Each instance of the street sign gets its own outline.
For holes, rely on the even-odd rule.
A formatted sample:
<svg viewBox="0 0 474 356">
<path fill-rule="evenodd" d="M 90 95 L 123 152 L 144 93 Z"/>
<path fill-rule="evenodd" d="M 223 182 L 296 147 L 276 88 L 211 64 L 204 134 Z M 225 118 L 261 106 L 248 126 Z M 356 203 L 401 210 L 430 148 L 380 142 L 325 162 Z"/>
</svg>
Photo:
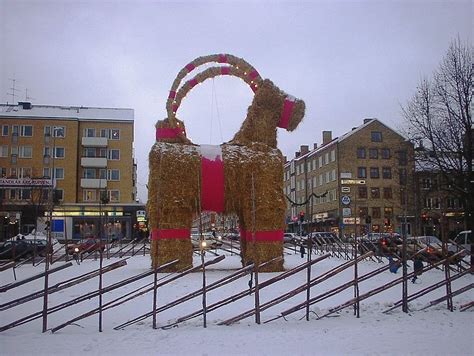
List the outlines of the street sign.
<svg viewBox="0 0 474 356">
<path fill-rule="evenodd" d="M 346 225 L 353 225 L 354 223 L 359 224 L 360 224 L 360 218 L 346 217 L 347 218 L 343 218 L 343 224 Z"/>
<path fill-rule="evenodd" d="M 341 188 L 341 192 L 344 193 L 350 193 L 350 187 L 344 186 L 342 187 Z"/>
<path fill-rule="evenodd" d="M 347 205 L 349 205 L 351 201 L 350 197 L 346 195 L 345 195 L 341 197 L 341 200 L 342 204 Z"/>
<path fill-rule="evenodd" d="M 354 185 L 362 185 L 366 184 L 366 182 L 365 180 L 347 179 L 341 179 L 341 184 Z"/>
<path fill-rule="evenodd" d="M 343 217 L 350 217 L 351 215 L 351 208 L 344 208 L 343 207 L 342 212 Z"/>
</svg>

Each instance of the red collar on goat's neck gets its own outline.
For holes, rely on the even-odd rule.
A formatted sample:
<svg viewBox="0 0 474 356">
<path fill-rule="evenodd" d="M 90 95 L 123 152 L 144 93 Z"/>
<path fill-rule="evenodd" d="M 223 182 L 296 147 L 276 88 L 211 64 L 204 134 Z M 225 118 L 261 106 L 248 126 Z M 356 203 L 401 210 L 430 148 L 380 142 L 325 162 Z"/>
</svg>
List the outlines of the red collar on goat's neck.
<svg viewBox="0 0 474 356">
<path fill-rule="evenodd" d="M 280 119 L 278 126 L 279 128 L 288 129 L 289 122 L 292 114 L 296 99 L 296 98 L 288 94 L 284 101 Z"/>
</svg>

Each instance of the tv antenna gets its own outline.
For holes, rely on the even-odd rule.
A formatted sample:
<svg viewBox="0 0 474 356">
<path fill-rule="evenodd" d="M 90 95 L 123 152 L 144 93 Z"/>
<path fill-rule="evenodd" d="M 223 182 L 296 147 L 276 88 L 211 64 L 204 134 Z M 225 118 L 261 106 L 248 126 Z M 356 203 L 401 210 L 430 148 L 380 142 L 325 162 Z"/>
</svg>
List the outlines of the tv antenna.
<svg viewBox="0 0 474 356">
<path fill-rule="evenodd" d="M 10 78 L 8 79 L 12 81 L 12 85 L 9 89 L 12 91 L 10 92 L 8 92 L 7 95 L 12 96 L 13 104 L 14 106 L 16 102 L 15 100 L 16 95 L 17 96 L 16 92 L 20 91 L 20 90 L 16 88 L 16 79 L 14 78 Z M 7 103 L 8 105 L 8 102 Z"/>
<path fill-rule="evenodd" d="M 35 98 L 28 96 L 28 88 L 26 88 L 25 91 L 25 101 L 27 101 L 34 100 Z"/>
</svg>

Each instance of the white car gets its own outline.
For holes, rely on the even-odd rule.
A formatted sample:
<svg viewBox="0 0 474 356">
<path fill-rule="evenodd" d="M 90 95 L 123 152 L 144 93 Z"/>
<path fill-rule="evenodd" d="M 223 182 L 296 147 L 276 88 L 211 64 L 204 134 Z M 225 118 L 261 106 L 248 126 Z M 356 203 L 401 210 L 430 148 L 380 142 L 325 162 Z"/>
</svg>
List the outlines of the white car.
<svg viewBox="0 0 474 356">
<path fill-rule="evenodd" d="M 192 234 L 191 237 L 191 241 L 194 248 L 199 249 L 202 243 L 202 245 L 203 249 L 208 249 L 212 248 L 212 249 L 220 247 L 222 244 L 222 237 L 218 235 L 217 234 L 215 238 L 211 233 L 204 233 L 202 234 L 203 238 L 201 242 L 201 238 L 199 234 Z"/>
<path fill-rule="evenodd" d="M 462 231 L 452 240 L 456 243 L 452 245 L 453 251 L 453 252 L 457 252 L 458 248 L 462 248 L 466 250 L 469 254 L 471 250 L 471 246 L 474 242 L 472 234 L 472 230 L 464 230 L 466 231 Z"/>
</svg>

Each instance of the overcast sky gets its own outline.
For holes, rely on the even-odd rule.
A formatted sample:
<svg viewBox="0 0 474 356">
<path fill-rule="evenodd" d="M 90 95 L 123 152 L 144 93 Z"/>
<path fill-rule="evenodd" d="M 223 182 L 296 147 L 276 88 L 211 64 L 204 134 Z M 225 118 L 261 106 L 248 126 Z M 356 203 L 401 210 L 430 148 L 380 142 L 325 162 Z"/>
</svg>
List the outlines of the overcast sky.
<svg viewBox="0 0 474 356">
<path fill-rule="evenodd" d="M 420 78 L 430 75 L 440 62 L 452 40 L 458 36 L 465 42 L 472 42 L 472 1 L 217 1 L 44 1 L 0 0 L 0 99 L 2 103 L 11 102 L 11 79 L 15 77 L 19 98 L 25 100 L 25 88 L 33 104 L 134 108 L 135 112 L 135 153 L 138 166 L 138 189 L 141 200 L 146 202 L 148 171 L 148 153 L 154 142 L 154 123 L 166 115 L 165 104 L 169 89 L 179 70 L 196 57 L 216 53 L 229 53 L 245 59 L 257 69 L 264 78 L 269 78 L 284 91 L 304 100 L 307 108 L 305 120 L 293 133 L 279 131 L 279 147 L 289 158 L 304 144 L 322 143 L 321 131 L 330 129 L 336 137 L 361 124 L 365 117 L 375 117 L 396 130 L 402 125 L 400 107 L 413 95 Z M 192 90 L 182 104 L 177 116 L 185 122 L 189 136 L 194 143 L 217 144 L 230 140 L 242 123 L 252 99 L 252 91 L 240 80 L 229 76 L 210 80 Z"/>
</svg>

